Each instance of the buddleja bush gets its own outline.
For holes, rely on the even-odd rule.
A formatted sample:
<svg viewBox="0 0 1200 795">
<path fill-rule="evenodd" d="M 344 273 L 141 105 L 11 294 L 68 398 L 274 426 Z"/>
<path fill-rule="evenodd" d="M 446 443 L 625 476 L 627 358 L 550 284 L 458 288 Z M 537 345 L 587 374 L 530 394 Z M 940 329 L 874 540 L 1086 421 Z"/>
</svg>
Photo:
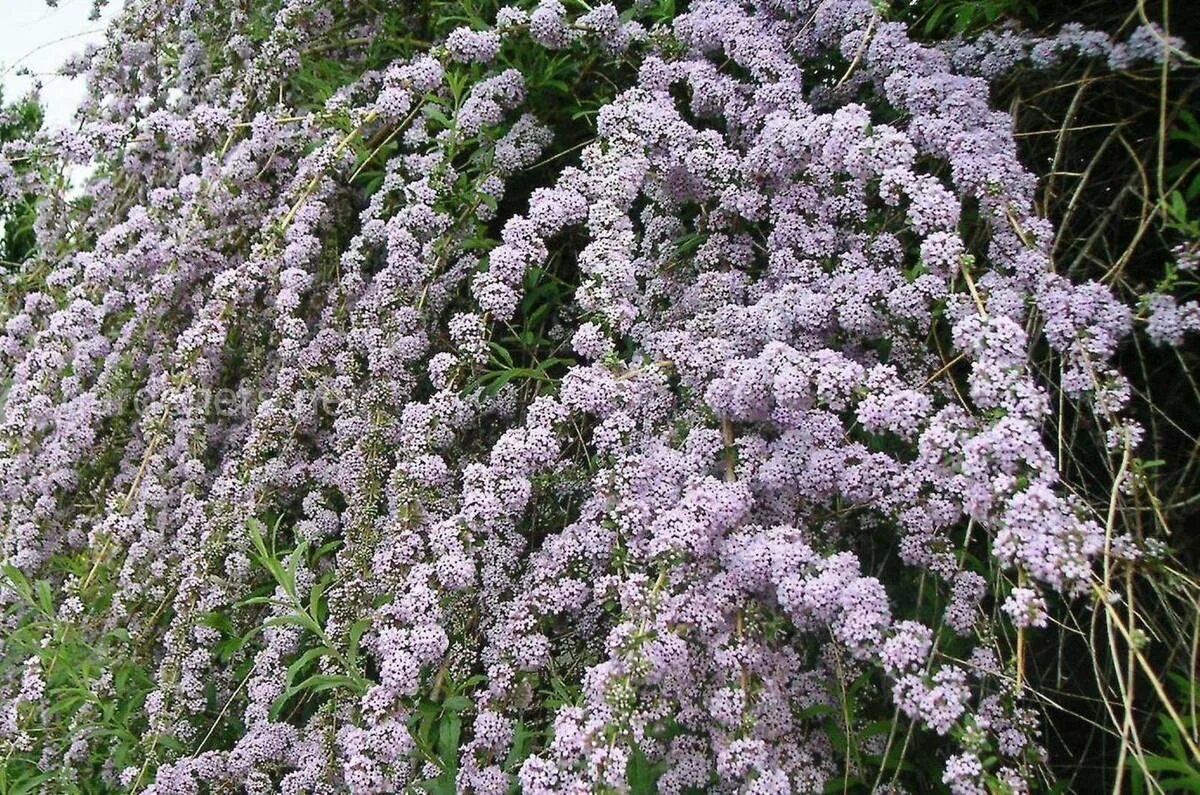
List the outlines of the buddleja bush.
<svg viewBox="0 0 1200 795">
<path fill-rule="evenodd" d="M 1135 315 L 1103 285 L 1055 273 L 1052 225 L 1035 211 L 1036 176 L 1020 164 L 1011 117 L 989 104 L 989 83 L 1025 63 L 1046 70 L 1068 56 L 1116 70 L 1183 59 L 1182 43 L 1144 26 L 1123 42 L 1073 26 L 1046 40 L 1011 32 L 928 47 L 868 0 L 565 6 L 556 0 L 527 5 L 130 0 L 102 46 L 76 65 L 91 86 L 78 126 L 4 148 L 5 196 L 38 195 L 37 241 L 0 342 L 8 386 L 0 429 L 4 573 L 0 729 L 6 786 L 64 791 L 278 792 L 822 791 L 825 786 L 1021 793 L 1048 781 L 1037 705 L 1049 698 L 1028 682 L 1026 650 L 1073 605 L 1089 604 L 1132 662 L 1153 671 L 1114 590 L 1117 571 L 1165 555 L 1162 545 L 1124 531 L 1115 509 L 1148 486 L 1133 476 L 1142 429 L 1125 414 L 1129 385 L 1111 362 Z M 1068 482 L 1048 434 L 1066 405 L 1090 417 L 1107 446 L 1108 492 Z M 1162 295 L 1176 313 L 1169 342 L 1200 323 L 1195 306 Z M 81 195 L 63 189 L 62 167 L 96 162 Z M 1031 364 L 1048 351 L 1060 368 L 1052 385 Z"/>
</svg>

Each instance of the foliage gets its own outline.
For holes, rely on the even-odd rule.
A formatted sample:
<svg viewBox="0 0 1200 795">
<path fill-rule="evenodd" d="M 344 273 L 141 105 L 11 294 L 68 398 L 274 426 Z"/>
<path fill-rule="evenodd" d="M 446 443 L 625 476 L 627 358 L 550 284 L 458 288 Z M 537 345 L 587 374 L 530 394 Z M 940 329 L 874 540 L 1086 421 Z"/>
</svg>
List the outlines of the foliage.
<svg viewBox="0 0 1200 795">
<path fill-rule="evenodd" d="M 34 196 L 21 195 L 10 198 L 0 206 L 0 223 L 3 227 L 3 244 L 0 248 L 0 257 L 5 272 L 9 273 L 30 254 L 34 245 Z M 0 145 L 26 142 L 41 127 L 41 109 L 32 97 L 6 106 L 0 94 Z M 29 170 L 27 164 L 18 160 L 9 166 L 17 173 Z"/>
</svg>

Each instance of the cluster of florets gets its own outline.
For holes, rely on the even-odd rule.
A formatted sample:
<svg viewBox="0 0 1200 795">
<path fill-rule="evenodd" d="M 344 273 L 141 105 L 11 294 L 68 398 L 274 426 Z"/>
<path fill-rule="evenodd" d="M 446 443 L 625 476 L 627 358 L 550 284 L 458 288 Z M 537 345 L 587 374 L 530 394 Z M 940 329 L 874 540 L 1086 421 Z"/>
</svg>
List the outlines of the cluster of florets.
<svg viewBox="0 0 1200 795">
<path fill-rule="evenodd" d="M 1177 65 L 1186 45 L 1178 37 L 1166 35 L 1157 24 L 1141 25 L 1121 42 L 1102 31 L 1092 30 L 1074 22 L 1063 26 L 1055 35 L 1048 37 L 1032 36 L 1014 29 L 983 33 L 971 41 L 956 40 L 948 43 L 945 48 L 952 58 L 956 69 L 994 79 L 1003 77 L 1019 66 L 1028 65 L 1038 69 L 1053 69 L 1072 56 L 1100 60 L 1113 70 L 1123 70 L 1140 63 Z"/>
<path fill-rule="evenodd" d="M 986 772 L 1020 789 L 1038 731 L 996 658 L 988 614 L 1024 633 L 1049 624 L 1051 601 L 1089 589 L 1106 538 L 1091 508 L 1066 488 L 1042 436 L 1052 403 L 1030 360 L 1034 328 L 1063 361 L 1063 392 L 1115 425 L 1128 390 L 1110 363 L 1135 316 L 1100 283 L 1077 284 L 1052 272 L 1053 228 L 1034 212 L 1034 176 L 1020 166 L 1010 118 L 990 108 L 987 82 L 1026 61 L 1045 68 L 1071 51 L 1121 67 L 1139 59 L 1168 60 L 1180 44 L 1145 28 L 1123 43 L 1073 27 L 1045 41 L 1009 32 L 937 48 L 918 44 L 865 0 L 700 2 L 654 32 L 608 3 L 574 16 L 557 0 L 499 10 L 492 29 L 460 27 L 424 51 L 339 88 L 318 111 L 289 107 L 278 85 L 320 37 L 344 35 L 344 3 L 284 0 L 264 41 L 242 35 L 248 20 L 185 3 L 160 34 L 179 38 L 188 56 L 172 66 L 146 49 L 156 18 L 148 4 L 129 0 L 125 32 L 93 56 L 93 100 L 78 131 L 50 133 L 38 145 L 67 161 L 107 163 L 89 183 L 93 246 L 79 247 L 76 223 L 60 203 L 42 207 L 39 255 L 28 268 L 45 282 L 12 305 L 0 344 L 8 390 L 0 423 L 0 555 L 28 578 L 51 578 L 67 601 L 57 620 L 103 639 L 118 625 L 153 665 L 138 764 L 104 773 L 112 785 L 161 791 L 395 792 L 448 775 L 461 792 L 618 790 L 648 760 L 663 791 L 821 792 L 842 766 L 823 716 L 855 679 L 925 732 L 970 740 L 945 760 L 943 781 L 956 793 L 981 793 Z M 533 93 L 545 88 L 501 57 L 507 46 L 586 51 L 638 72 L 597 114 L 595 140 L 548 157 L 558 133 L 539 121 Z M 48 681 L 36 653 L 1 687 L 0 740 L 23 752 L 35 743 Z M 1200 325 L 1197 308 L 1158 294 L 1146 304 L 1149 338 L 1173 344 Z M 933 612 L 905 614 L 867 553 L 879 539 L 899 556 L 903 590 L 937 593 Z M 544 332 L 514 332 L 513 323 L 542 317 L 525 290 L 547 275 L 575 289 Z M 441 736 L 438 760 L 418 733 L 454 682 L 469 720 Z M 502 200 L 511 180 L 555 169 L 514 214 Z M 230 35 L 229 53 L 215 60 L 188 44 L 203 24 Z M 117 570 L 101 616 L 82 600 L 103 562 Z M 244 413 L 221 413 L 208 398 L 232 382 L 252 396 Z M 246 731 L 217 751 L 204 745 L 232 709 Z M 4 194 L 37 187 L 7 164 L 26 149 L 0 153 Z M 304 546 L 281 566 L 257 518 L 281 517 L 270 538 Z M 550 334 L 551 362 L 522 367 L 506 344 L 538 348 Z M 63 579 L 56 555 L 94 557 L 93 575 Z M 565 674 L 579 697 L 553 708 L 538 699 Z M 850 66 L 837 86 L 807 67 L 842 58 Z M 990 582 L 966 551 L 973 532 L 984 539 Z M 967 253 L 971 223 L 984 227 L 987 250 Z M 355 179 L 384 150 L 371 192 Z M 108 693 L 112 673 L 101 666 L 93 687 Z M 374 22 L 359 19 L 350 30 L 370 40 Z M 232 653 L 219 640 L 247 633 Z"/>
<path fill-rule="evenodd" d="M 1146 334 L 1155 344 L 1179 346 L 1184 342 L 1185 334 L 1200 331 L 1200 302 L 1195 301 L 1179 302 L 1174 296 L 1158 293 L 1153 293 L 1145 297 L 1145 303 L 1148 314 L 1146 321 Z"/>
</svg>

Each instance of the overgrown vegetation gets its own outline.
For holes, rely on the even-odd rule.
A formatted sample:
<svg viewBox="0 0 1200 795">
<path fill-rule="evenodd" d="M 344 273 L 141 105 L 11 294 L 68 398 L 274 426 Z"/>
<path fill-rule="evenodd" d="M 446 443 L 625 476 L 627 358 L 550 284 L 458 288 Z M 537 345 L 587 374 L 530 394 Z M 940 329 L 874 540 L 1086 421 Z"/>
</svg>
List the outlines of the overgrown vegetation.
<svg viewBox="0 0 1200 795">
<path fill-rule="evenodd" d="M 861 2 L 537 3 L 129 2 L 90 62 L 91 95 L 78 130 L 42 131 L 35 104 L 0 116 L 4 280 L 0 441 L 0 792 L 849 792 L 1200 791 L 1198 509 L 1200 387 L 1193 333 L 1200 328 L 1200 123 L 1192 107 L 1200 70 L 1186 6 L 930 0 L 909 5 Z M 81 192 L 66 189 L 68 166 L 97 166 Z"/>
</svg>

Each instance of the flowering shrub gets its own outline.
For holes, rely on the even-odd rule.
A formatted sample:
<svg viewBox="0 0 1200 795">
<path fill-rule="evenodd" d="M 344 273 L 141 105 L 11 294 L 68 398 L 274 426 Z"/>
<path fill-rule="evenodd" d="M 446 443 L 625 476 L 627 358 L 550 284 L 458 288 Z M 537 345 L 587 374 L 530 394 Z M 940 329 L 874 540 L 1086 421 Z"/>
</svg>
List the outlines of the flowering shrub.
<svg viewBox="0 0 1200 795">
<path fill-rule="evenodd" d="M 1149 660 L 1117 575 L 1168 553 L 1121 518 L 1121 505 L 1155 495 L 1136 456 L 1144 437 L 1118 357 L 1140 321 L 1150 341 L 1180 346 L 1200 324 L 1197 306 L 1169 284 L 1139 305 L 1055 267 L 1056 227 L 1039 211 L 1038 176 L 1023 166 L 1011 115 L 994 107 L 989 81 L 1081 57 L 1093 68 L 1163 70 L 1191 63 L 1182 42 L 1146 24 L 1120 40 L 1074 25 L 1046 38 L 1007 30 L 931 45 L 868 0 L 567 6 L 557 0 L 480 11 L 475 4 L 207 3 L 130 1 L 103 46 L 82 61 L 91 90 L 77 129 L 47 131 L 0 158 L 5 197 L 39 194 L 35 250 L 5 319 L 0 518 L 4 565 L 0 732 L 10 777 L 56 787 L 154 792 L 647 791 L 821 792 L 828 786 L 1022 792 L 1043 786 L 1050 769 L 1030 648 L 1085 608 L 1120 647 L 1118 663 L 1149 677 L 1189 756 L 1198 749 Z M 1101 486 L 1072 479 L 1054 430 L 1068 413 L 1085 417 L 1100 441 Z M 80 199 L 54 186 L 62 165 L 98 163 Z M 1124 741 L 1132 734 L 1129 700 L 1111 729 Z"/>
</svg>

